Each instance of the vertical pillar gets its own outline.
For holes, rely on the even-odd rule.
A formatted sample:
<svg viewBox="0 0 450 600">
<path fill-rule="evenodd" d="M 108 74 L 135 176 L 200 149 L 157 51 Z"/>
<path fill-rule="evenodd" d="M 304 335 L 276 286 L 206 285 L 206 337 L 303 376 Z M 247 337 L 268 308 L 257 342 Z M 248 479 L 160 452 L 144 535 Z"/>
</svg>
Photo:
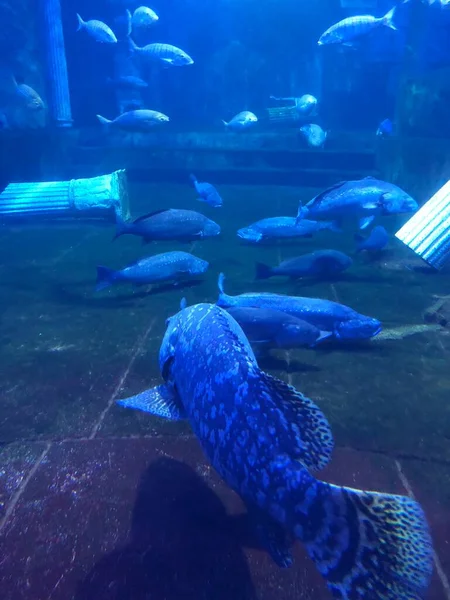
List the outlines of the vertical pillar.
<svg viewBox="0 0 450 600">
<path fill-rule="evenodd" d="M 62 21 L 60 0 L 40 0 L 41 17 L 43 25 L 46 55 L 49 102 L 52 121 L 59 127 L 63 128 L 72 126 L 72 120 L 70 98 Z"/>
</svg>

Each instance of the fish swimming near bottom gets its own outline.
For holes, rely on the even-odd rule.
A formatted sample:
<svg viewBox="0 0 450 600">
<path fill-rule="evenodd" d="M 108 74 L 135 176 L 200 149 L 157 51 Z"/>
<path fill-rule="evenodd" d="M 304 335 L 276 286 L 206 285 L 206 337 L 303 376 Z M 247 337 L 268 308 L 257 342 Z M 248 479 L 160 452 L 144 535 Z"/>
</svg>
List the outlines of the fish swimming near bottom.
<svg viewBox="0 0 450 600">
<path fill-rule="evenodd" d="M 199 182 L 195 176 L 196 175 L 191 174 L 190 179 L 194 186 L 199 196 L 198 200 L 206 203 L 213 207 L 219 207 L 223 205 L 223 201 L 220 195 L 217 190 L 212 184 L 205 182 Z"/>
<path fill-rule="evenodd" d="M 301 218 L 334 221 L 339 225 L 343 220 L 355 218 L 359 220 L 359 228 L 364 229 L 374 220 L 375 216 L 381 215 L 385 216 L 404 213 L 415 212 L 418 208 L 417 202 L 403 190 L 394 184 L 368 176 L 360 180 L 344 181 L 336 184 L 325 190 L 312 199 L 304 206 L 299 207 L 297 219 L 301 221 Z"/>
<path fill-rule="evenodd" d="M 255 114 L 249 111 L 242 111 L 236 115 L 229 121 L 227 122 L 223 120 L 223 123 L 228 129 L 237 131 L 247 129 L 255 125 L 259 121 Z"/>
<path fill-rule="evenodd" d="M 170 240 L 191 241 L 219 235 L 221 230 L 219 225 L 202 214 L 195 211 L 180 209 L 164 209 L 141 216 L 133 222 L 127 222 L 118 217 L 116 234 L 114 239 L 120 236 L 128 234 L 141 236 L 145 242 L 157 240 Z"/>
<path fill-rule="evenodd" d="M 119 400 L 117 404 L 173 420 L 187 419 L 214 469 L 245 503 L 250 521 L 263 546 L 278 566 L 289 567 L 294 561 L 290 550 L 294 538 L 300 540 L 334 596 L 341 599 L 390 600 L 419 600 L 427 589 L 432 572 L 433 550 L 426 520 L 419 503 L 405 496 L 354 489 L 324 482 L 312 474 L 329 463 L 334 441 L 329 424 L 318 406 L 294 388 L 260 369 L 247 339 L 237 322 L 221 308 L 210 304 L 198 304 L 183 309 L 168 320 L 159 355 L 159 366 L 164 383 L 130 398 Z"/>
<path fill-rule="evenodd" d="M 122 282 L 129 283 L 136 285 L 142 285 L 172 281 L 177 282 L 190 276 L 202 274 L 208 269 L 208 262 L 189 253 L 181 251 L 172 251 L 141 259 L 131 264 L 120 270 L 115 270 L 102 266 L 97 266 L 97 281 L 96 292 L 105 289 L 116 283 Z"/>
<path fill-rule="evenodd" d="M 383 226 L 376 226 L 371 230 L 370 234 L 366 237 L 359 234 L 355 234 L 355 240 L 357 243 L 357 253 L 364 250 L 373 253 L 379 252 L 386 247 L 389 241 L 389 236 L 386 230 Z"/>
<path fill-rule="evenodd" d="M 262 263 L 256 263 L 256 279 L 266 279 L 273 276 L 287 276 L 294 279 L 302 277 L 327 277 L 337 275 L 351 266 L 353 262 L 351 258 L 342 252 L 335 250 L 319 250 L 304 255 L 288 259 L 282 262 L 276 267 L 270 267 Z"/>
<path fill-rule="evenodd" d="M 300 132 L 306 140 L 309 146 L 314 147 L 323 147 L 327 138 L 328 133 L 321 128 L 318 124 L 308 124 L 302 126 L 299 130 Z"/>
<path fill-rule="evenodd" d="M 277 348 L 288 349 L 303 347 L 313 347 L 318 343 L 332 336 L 332 332 L 323 332 L 313 325 L 303 320 L 278 310 L 249 307 L 231 307 L 226 310 L 240 325 L 251 344 Z"/>
<path fill-rule="evenodd" d="M 291 239 L 305 237 L 312 237 L 313 234 L 322 230 L 341 231 L 333 222 L 319 221 L 315 221 L 304 218 L 299 220 L 295 217 L 280 216 L 263 219 L 252 224 L 247 227 L 239 229 L 237 233 L 238 237 L 248 242 L 257 243 L 272 240 Z"/>
<path fill-rule="evenodd" d="M 392 135 L 394 131 L 394 127 L 392 122 L 391 120 L 387 118 L 382 121 L 379 125 L 376 132 L 376 135 L 380 137 L 387 137 Z"/>
<path fill-rule="evenodd" d="M 269 309 L 281 311 L 308 322 L 322 331 L 332 332 L 335 338 L 342 340 L 368 339 L 378 334 L 382 329 L 380 321 L 371 317 L 361 314 L 349 307 L 336 302 L 324 299 L 269 293 L 246 293 L 235 296 L 225 294 L 223 285 L 225 277 L 222 272 L 218 279 L 219 294 L 217 305 L 224 308 L 239 307 L 251 307 Z"/>
</svg>

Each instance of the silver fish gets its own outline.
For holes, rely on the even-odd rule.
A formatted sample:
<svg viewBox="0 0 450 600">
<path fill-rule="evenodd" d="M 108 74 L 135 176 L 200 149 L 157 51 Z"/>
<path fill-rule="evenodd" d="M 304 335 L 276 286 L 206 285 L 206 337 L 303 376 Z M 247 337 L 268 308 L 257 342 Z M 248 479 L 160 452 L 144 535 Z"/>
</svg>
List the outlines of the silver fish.
<svg viewBox="0 0 450 600">
<path fill-rule="evenodd" d="M 192 65 L 194 62 L 192 58 L 185 52 L 179 48 L 170 44 L 156 43 L 149 44 L 141 48 L 136 45 L 134 41 L 130 39 L 130 48 L 133 53 L 147 60 L 158 61 L 170 66 L 181 66 Z"/>
<path fill-rule="evenodd" d="M 333 25 L 322 34 L 318 41 L 318 45 L 337 44 L 352 45 L 356 39 L 368 34 L 379 27 L 384 26 L 395 30 L 397 29 L 393 21 L 395 10 L 395 6 L 383 17 L 379 18 L 369 15 L 355 16 L 344 19 Z"/>
<path fill-rule="evenodd" d="M 158 15 L 151 9 L 145 6 L 141 6 L 134 11 L 132 19 L 132 28 L 136 30 L 145 29 L 156 23 L 159 19 Z"/>
<path fill-rule="evenodd" d="M 139 109 L 126 112 L 117 117 L 116 119 L 112 120 L 107 119 L 100 115 L 96 115 L 101 124 L 110 127 L 138 132 L 147 131 L 157 125 L 163 123 L 169 122 L 169 117 L 161 112 L 144 109 Z"/>
<path fill-rule="evenodd" d="M 256 124 L 258 120 L 255 114 L 249 111 L 242 111 L 236 115 L 228 122 L 222 121 L 225 126 L 230 129 L 235 130 L 239 130 L 246 129 Z"/>
<path fill-rule="evenodd" d="M 87 32 L 95 41 L 102 43 L 117 43 L 117 39 L 112 29 L 103 22 L 98 20 L 90 20 L 85 23 L 79 14 L 77 14 L 78 24 L 77 31 L 83 30 Z"/>
<path fill-rule="evenodd" d="M 302 116 L 311 116 L 316 113 L 317 109 L 318 101 L 315 97 L 309 94 L 305 94 L 299 98 L 295 98 L 295 106 L 298 113 Z"/>
<path fill-rule="evenodd" d="M 323 147 L 327 137 L 327 133 L 319 125 L 315 124 L 308 124 L 301 127 L 299 131 L 304 136 L 307 141 L 309 146 L 314 147 Z"/>
</svg>

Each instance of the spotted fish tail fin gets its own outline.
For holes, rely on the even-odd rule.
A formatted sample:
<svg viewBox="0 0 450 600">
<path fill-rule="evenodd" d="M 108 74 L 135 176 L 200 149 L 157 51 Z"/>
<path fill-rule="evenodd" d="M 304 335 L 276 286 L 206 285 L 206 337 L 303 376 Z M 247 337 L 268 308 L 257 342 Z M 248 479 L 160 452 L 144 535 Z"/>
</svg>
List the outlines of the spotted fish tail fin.
<svg viewBox="0 0 450 600">
<path fill-rule="evenodd" d="M 221 271 L 218 278 L 218 284 L 219 296 L 216 304 L 221 307 L 225 307 L 226 308 L 234 305 L 233 298 L 229 296 L 225 293 L 224 288 L 225 275 Z"/>
<path fill-rule="evenodd" d="M 416 501 L 404 496 L 363 491 L 344 487 L 339 487 L 318 481 L 313 503 L 309 496 L 307 510 L 297 505 L 299 513 L 298 526 L 294 528 L 295 533 L 306 545 L 308 552 L 336 598 L 342 599 L 363 598 L 367 600 L 418 600 L 423 597 L 431 577 L 433 561 L 433 550 L 427 522 L 420 506 Z"/>
</svg>

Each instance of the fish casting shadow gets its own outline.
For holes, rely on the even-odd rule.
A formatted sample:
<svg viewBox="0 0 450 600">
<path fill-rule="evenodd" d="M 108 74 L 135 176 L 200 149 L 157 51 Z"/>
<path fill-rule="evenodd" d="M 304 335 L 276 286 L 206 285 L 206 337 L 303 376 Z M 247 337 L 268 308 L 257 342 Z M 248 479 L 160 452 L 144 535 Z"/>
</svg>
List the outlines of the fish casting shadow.
<svg viewBox="0 0 450 600">
<path fill-rule="evenodd" d="M 161 458 L 151 464 L 142 476 L 133 511 L 130 532 L 126 543 L 101 559 L 79 585 L 74 600 L 109 600 L 113 598 L 123 600 L 196 600 L 210 598 L 216 600 L 257 600 L 242 544 L 252 544 L 251 529 L 244 515 L 235 517 L 229 516 L 220 499 L 188 465 L 170 458 Z"/>
</svg>

